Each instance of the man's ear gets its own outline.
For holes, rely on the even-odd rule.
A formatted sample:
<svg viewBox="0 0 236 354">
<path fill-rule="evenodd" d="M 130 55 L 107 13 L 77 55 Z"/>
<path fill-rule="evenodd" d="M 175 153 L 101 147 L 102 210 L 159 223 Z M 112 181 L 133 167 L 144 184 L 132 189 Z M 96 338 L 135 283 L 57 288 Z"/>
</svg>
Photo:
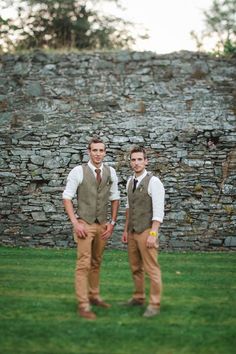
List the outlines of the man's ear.
<svg viewBox="0 0 236 354">
<path fill-rule="evenodd" d="M 148 159 L 146 157 L 145 162 L 145 166 L 149 165 L 148 164 Z"/>
</svg>

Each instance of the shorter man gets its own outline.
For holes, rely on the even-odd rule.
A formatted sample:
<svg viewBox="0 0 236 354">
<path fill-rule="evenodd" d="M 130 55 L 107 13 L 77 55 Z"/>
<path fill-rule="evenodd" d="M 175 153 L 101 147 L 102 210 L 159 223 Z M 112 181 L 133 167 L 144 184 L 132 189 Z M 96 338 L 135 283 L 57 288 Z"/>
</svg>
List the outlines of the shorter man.
<svg viewBox="0 0 236 354">
<path fill-rule="evenodd" d="M 122 242 L 128 243 L 128 251 L 129 261 L 134 283 L 135 289 L 133 296 L 127 303 L 128 306 L 142 306 L 145 302 L 145 289 L 144 282 L 145 272 L 149 276 L 150 282 L 150 291 L 149 304 L 143 315 L 145 317 L 151 317 L 159 314 L 160 310 L 160 305 L 162 285 L 160 267 L 157 260 L 158 238 L 158 231 L 164 216 L 164 199 L 165 193 L 163 185 L 159 179 L 146 171 L 147 159 L 146 152 L 143 147 L 135 147 L 131 150 L 130 157 L 130 162 L 134 175 L 128 179 L 127 186 L 127 195 L 126 220 L 124 230 L 122 237 Z"/>
</svg>

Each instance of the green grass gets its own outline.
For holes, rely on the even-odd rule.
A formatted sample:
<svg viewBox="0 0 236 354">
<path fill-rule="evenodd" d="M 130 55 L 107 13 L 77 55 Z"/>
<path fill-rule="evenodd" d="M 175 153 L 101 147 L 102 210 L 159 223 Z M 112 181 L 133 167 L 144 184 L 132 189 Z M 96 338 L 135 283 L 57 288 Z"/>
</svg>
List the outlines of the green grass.
<svg viewBox="0 0 236 354">
<path fill-rule="evenodd" d="M 0 247 L 0 338 L 0 352 L 4 354 L 27 354 L 36 353 L 59 354 L 186 354 L 198 353 L 215 354 L 226 354 L 235 353 L 236 339 L 236 294 L 235 269 L 236 253 L 161 253 L 159 259 L 162 271 L 164 288 L 160 317 L 142 318 L 143 309 L 122 307 L 119 303 L 128 299 L 131 295 L 133 289 L 126 252 L 117 250 L 105 250 L 101 279 L 101 291 L 104 299 L 112 304 L 112 309 L 93 308 L 99 317 L 96 321 L 87 321 L 76 316 L 76 301 L 74 293 L 74 274 L 76 249 L 60 250 L 50 249 L 22 249 Z"/>
</svg>

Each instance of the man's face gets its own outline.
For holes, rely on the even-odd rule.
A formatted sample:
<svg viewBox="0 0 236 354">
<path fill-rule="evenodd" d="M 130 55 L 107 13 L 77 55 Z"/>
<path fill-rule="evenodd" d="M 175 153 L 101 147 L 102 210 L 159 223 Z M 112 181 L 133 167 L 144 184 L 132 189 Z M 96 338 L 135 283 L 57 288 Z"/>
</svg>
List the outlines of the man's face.
<svg viewBox="0 0 236 354">
<path fill-rule="evenodd" d="M 102 143 L 92 143 L 89 150 L 88 151 L 90 158 L 91 161 L 94 166 L 99 167 L 101 164 L 106 154 L 105 145 Z"/>
<path fill-rule="evenodd" d="M 148 159 L 144 158 L 144 154 L 141 152 L 135 152 L 131 154 L 130 162 L 132 170 L 134 171 L 136 176 L 138 176 L 142 174 L 147 164 L 147 160 Z"/>
</svg>

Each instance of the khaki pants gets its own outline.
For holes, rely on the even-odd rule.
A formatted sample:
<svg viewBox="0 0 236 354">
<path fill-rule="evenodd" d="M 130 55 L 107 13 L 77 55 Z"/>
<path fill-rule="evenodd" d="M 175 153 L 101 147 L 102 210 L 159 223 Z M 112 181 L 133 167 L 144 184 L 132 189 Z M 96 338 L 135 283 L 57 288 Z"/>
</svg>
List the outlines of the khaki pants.
<svg viewBox="0 0 236 354">
<path fill-rule="evenodd" d="M 76 296 L 79 303 L 79 308 L 89 309 L 89 299 L 100 299 L 100 291 L 99 287 L 100 273 L 100 267 L 101 265 L 103 252 L 107 241 L 101 239 L 101 235 L 105 228 L 105 224 L 101 225 L 96 223 L 88 224 L 82 220 L 78 220 L 85 225 L 87 232 L 88 236 L 85 238 L 80 238 L 75 235 L 74 236 L 77 243 L 77 257 L 75 275 L 75 284 Z"/>
<path fill-rule="evenodd" d="M 160 308 L 162 285 L 161 272 L 160 267 L 158 263 L 157 258 L 158 253 L 157 248 L 147 248 L 146 243 L 147 238 L 149 234 L 150 229 L 148 229 L 143 232 L 139 234 L 135 233 L 129 233 L 128 238 L 128 249 L 129 261 L 134 283 L 135 289 L 133 296 L 134 299 L 143 301 L 145 298 L 145 273 L 149 276 L 150 282 L 150 290 L 149 305 L 150 305 L 156 308 Z"/>
</svg>

